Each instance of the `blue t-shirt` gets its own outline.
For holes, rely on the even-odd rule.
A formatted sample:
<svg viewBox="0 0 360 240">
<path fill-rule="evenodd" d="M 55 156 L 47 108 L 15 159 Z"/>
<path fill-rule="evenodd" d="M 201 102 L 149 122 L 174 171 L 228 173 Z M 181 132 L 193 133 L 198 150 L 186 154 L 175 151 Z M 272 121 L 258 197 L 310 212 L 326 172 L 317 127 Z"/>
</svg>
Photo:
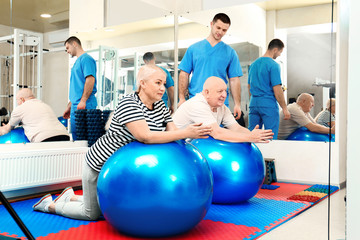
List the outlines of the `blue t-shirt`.
<svg viewBox="0 0 360 240">
<path fill-rule="evenodd" d="M 172 86 L 174 86 L 174 82 L 170 74 L 167 69 L 164 68 L 160 66 L 161 69 L 165 72 L 167 76 L 166 79 L 166 83 L 165 85 L 166 89 L 167 89 Z M 165 91 L 163 96 L 162 99 L 164 102 L 167 108 L 168 106 L 168 98 L 167 91 Z"/>
<path fill-rule="evenodd" d="M 274 94 L 273 87 L 277 85 L 281 85 L 280 65 L 273 60 L 272 58 L 268 57 L 260 57 L 255 61 L 251 64 L 249 72 L 248 83 L 250 86 L 250 91 L 251 95 L 250 106 L 271 107 L 277 107 L 277 101 Z"/>
<path fill-rule="evenodd" d="M 93 90 L 91 95 L 88 100 L 89 101 L 96 101 L 95 94 L 97 92 L 96 85 L 96 63 L 94 59 L 89 55 L 86 53 L 84 53 L 77 59 L 71 70 L 69 98 L 72 105 L 77 105 L 80 101 L 84 90 L 85 80 L 86 82 L 86 77 L 91 76 L 95 77 L 95 82 Z"/>
<path fill-rule="evenodd" d="M 189 74 L 193 73 L 188 87 L 190 98 L 196 95 L 197 93 L 202 92 L 204 83 L 209 77 L 214 76 L 221 78 L 227 83 L 227 78 L 240 77 L 243 75 L 239 59 L 235 50 L 223 42 L 219 42 L 213 48 L 211 44 L 205 39 L 192 45 L 188 48 L 178 68 Z M 228 96 L 225 103 L 228 104 Z"/>
</svg>

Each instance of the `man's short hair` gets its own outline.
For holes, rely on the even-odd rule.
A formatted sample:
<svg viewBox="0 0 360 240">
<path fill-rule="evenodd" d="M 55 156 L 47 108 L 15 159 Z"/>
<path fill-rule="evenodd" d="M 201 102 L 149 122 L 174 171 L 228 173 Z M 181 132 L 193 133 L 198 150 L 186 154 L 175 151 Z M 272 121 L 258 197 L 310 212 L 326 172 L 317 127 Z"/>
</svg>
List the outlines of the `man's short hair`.
<svg viewBox="0 0 360 240">
<path fill-rule="evenodd" d="M 67 44 L 65 43 L 73 44 L 71 43 L 75 42 L 80 46 L 81 46 L 81 42 L 77 37 L 73 36 L 69 37 L 64 43 L 65 46 Z"/>
<path fill-rule="evenodd" d="M 271 40 L 268 46 L 268 50 L 273 50 L 271 49 L 278 48 L 280 50 L 284 48 L 284 43 L 279 39 L 274 39 L 272 40 Z"/>
<path fill-rule="evenodd" d="M 224 13 L 219 13 L 215 15 L 212 21 L 214 23 L 218 20 L 222 21 L 223 23 L 231 25 L 231 21 L 229 17 Z"/>
<path fill-rule="evenodd" d="M 146 52 L 143 56 L 143 61 L 146 62 L 150 61 L 154 59 L 154 54 L 151 52 Z"/>
</svg>

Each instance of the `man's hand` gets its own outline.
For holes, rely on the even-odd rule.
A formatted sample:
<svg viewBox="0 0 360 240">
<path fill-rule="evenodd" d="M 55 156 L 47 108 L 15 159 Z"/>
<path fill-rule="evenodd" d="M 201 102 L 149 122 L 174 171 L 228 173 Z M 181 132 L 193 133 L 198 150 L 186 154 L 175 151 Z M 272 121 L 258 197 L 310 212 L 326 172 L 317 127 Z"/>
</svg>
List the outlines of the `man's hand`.
<svg viewBox="0 0 360 240">
<path fill-rule="evenodd" d="M 252 130 L 250 134 L 251 138 L 251 142 L 258 143 L 267 143 L 272 139 L 274 134 L 272 131 L 273 130 L 265 130 L 259 129 L 259 125 L 256 125 L 254 129 Z"/>
<path fill-rule="evenodd" d="M 285 120 L 289 120 L 291 116 L 290 113 L 287 108 L 285 109 L 283 109 L 284 119 Z"/>
<path fill-rule="evenodd" d="M 213 131 L 212 130 L 211 126 L 202 126 L 202 123 L 194 123 L 196 124 L 191 124 L 186 127 L 185 130 L 186 131 L 188 132 L 187 135 L 190 138 L 208 138 L 209 134 Z"/>
<path fill-rule="evenodd" d="M 234 114 L 233 112 L 235 119 L 239 120 L 237 119 L 240 119 L 241 115 L 241 109 L 240 105 L 235 105 L 234 108 Z"/>
<path fill-rule="evenodd" d="M 71 105 L 72 105 L 70 101 L 67 105 L 67 106 L 63 114 L 63 118 L 65 119 L 69 119 L 70 117 L 71 109 Z"/>
<path fill-rule="evenodd" d="M 64 119 L 69 119 L 70 117 L 70 108 L 68 108 L 64 111 L 63 116 Z"/>
<path fill-rule="evenodd" d="M 77 106 L 77 110 L 84 109 L 86 108 L 86 102 L 83 102 L 81 100 Z"/>
</svg>

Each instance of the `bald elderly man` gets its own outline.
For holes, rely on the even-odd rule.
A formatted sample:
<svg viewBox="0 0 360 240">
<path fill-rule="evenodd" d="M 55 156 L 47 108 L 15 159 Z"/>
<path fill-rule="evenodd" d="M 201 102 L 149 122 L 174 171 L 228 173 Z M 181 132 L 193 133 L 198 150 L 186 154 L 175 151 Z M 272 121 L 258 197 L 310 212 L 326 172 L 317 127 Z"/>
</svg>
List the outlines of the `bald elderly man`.
<svg viewBox="0 0 360 240">
<path fill-rule="evenodd" d="M 303 93 L 298 97 L 296 102 L 288 105 L 288 110 L 290 113 L 290 120 L 284 120 L 284 115 L 282 111 L 280 113 L 280 120 L 278 138 L 284 140 L 292 133 L 299 128 L 305 127 L 312 132 L 327 134 L 330 129 L 315 122 L 315 121 L 310 114 L 310 111 L 314 105 L 314 100 L 313 96 L 307 93 Z M 331 129 L 331 133 L 334 134 L 335 132 L 335 125 Z"/>
<path fill-rule="evenodd" d="M 62 141 L 69 141 L 70 139 L 69 135 L 66 129 L 62 123 L 58 119 L 52 109 L 46 104 L 40 100 L 35 98 L 32 91 L 27 88 L 23 88 L 18 92 L 16 96 L 16 100 L 18 105 L 13 111 L 10 118 L 9 123 L 1 127 L 0 128 L 0 135 L 3 135 L 9 132 L 21 122 L 24 129 L 24 133 L 30 142 Z"/>
<path fill-rule="evenodd" d="M 226 107 L 224 103 L 227 96 L 227 84 L 220 78 L 213 76 L 208 78 L 203 85 L 203 91 L 197 94 L 192 98 L 183 103 L 174 114 L 173 121 L 178 128 L 184 128 L 190 124 L 198 123 L 202 123 L 203 126 L 211 126 L 213 131 L 209 134 L 215 139 L 231 142 L 244 142 L 267 143 L 273 136 L 272 130 L 262 130 L 257 126 L 251 131 L 239 125 L 232 114 L 228 107 Z M 225 127 L 220 127 L 221 125 Z"/>
</svg>

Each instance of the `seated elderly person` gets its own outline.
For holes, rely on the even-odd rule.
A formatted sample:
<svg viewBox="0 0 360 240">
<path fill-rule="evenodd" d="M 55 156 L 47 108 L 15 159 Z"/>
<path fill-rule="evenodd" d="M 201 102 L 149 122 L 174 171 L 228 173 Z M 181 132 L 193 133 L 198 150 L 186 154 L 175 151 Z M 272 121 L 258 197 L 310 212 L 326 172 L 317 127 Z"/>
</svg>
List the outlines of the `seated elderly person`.
<svg viewBox="0 0 360 240">
<path fill-rule="evenodd" d="M 203 86 L 203 91 L 181 105 L 175 113 L 173 117 L 175 125 L 181 129 L 186 127 L 190 124 L 201 123 L 206 126 L 211 126 L 212 128 L 210 135 L 215 139 L 231 142 L 267 142 L 272 138 L 273 134 L 272 130 L 260 130 L 258 126 L 252 131 L 250 131 L 237 123 L 229 108 L 224 105 L 227 94 L 226 90 L 227 86 L 221 78 L 215 77 L 210 77 L 205 82 Z M 221 124 L 225 127 L 220 127 Z"/>
<path fill-rule="evenodd" d="M 69 141 L 70 139 L 69 135 L 65 127 L 60 122 L 51 108 L 51 107 L 46 104 L 40 100 L 35 98 L 32 91 L 28 88 L 24 88 L 19 90 L 16 96 L 16 99 L 18 106 L 12 111 L 11 116 L 9 123 L 1 127 L 0 128 L 0 135 L 3 135 L 9 132 L 16 126 L 21 122 L 24 129 L 24 133 L 30 142 L 38 142 L 61 141 Z"/>
<path fill-rule="evenodd" d="M 283 120 L 283 111 L 280 112 L 280 121 L 278 139 L 285 140 L 292 133 L 296 130 L 301 127 L 305 127 L 312 132 L 321 133 L 325 134 L 330 132 L 329 128 L 316 123 L 314 119 L 310 116 L 310 111 L 314 105 L 314 100 L 313 96 L 307 93 L 303 93 L 298 97 L 296 102 L 288 105 L 288 109 L 291 116 L 289 120 Z M 335 133 L 335 127 L 331 127 L 331 133 Z"/>
<path fill-rule="evenodd" d="M 325 109 L 318 114 L 315 119 L 316 123 L 317 123 L 326 127 L 333 127 L 335 124 L 335 100 L 336 99 L 332 98 L 328 100 L 327 103 L 326 109 Z"/>
<path fill-rule="evenodd" d="M 44 196 L 33 206 L 33 210 L 52 213 L 76 219 L 85 220 L 94 220 L 100 218 L 101 212 L 97 199 L 97 180 L 101 169 L 110 156 L 116 151 L 122 147 L 134 141 L 137 141 L 150 144 L 155 143 L 165 143 L 186 138 L 207 138 L 209 133 L 211 133 L 211 127 L 203 126 L 200 124 L 193 124 L 184 129 L 178 129 L 172 121 L 169 110 L 161 99 L 165 91 L 165 86 L 166 76 L 165 72 L 155 65 L 145 65 L 139 71 L 137 77 L 138 85 L 138 89 L 135 93 L 129 94 L 123 97 L 116 108 L 108 131 L 91 146 L 86 155 L 84 165 L 83 163 L 82 182 L 83 196 L 75 195 L 71 187 L 66 188 L 57 198 L 53 200 L 50 194 Z"/>
</svg>

